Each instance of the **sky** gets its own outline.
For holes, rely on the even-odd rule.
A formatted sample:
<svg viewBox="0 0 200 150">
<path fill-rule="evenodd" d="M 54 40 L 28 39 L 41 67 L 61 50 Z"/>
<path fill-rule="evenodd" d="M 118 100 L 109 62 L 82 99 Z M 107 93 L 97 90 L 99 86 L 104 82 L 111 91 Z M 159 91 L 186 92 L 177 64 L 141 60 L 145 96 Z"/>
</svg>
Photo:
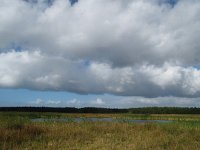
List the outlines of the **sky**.
<svg viewBox="0 0 200 150">
<path fill-rule="evenodd" d="M 99 107 L 126 108 L 135 107 L 160 106 L 200 107 L 200 14 L 200 0 L 0 0 L 0 106 L 40 106 L 63 107 Z"/>
</svg>

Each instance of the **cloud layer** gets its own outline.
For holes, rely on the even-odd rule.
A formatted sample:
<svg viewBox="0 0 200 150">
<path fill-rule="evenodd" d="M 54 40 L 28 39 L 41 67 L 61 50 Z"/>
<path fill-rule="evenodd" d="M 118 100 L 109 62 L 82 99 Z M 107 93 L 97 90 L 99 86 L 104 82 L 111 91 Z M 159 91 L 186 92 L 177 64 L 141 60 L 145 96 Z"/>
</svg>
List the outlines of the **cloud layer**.
<svg viewBox="0 0 200 150">
<path fill-rule="evenodd" d="M 44 106 L 69 107 L 75 107 L 79 108 L 84 107 L 98 107 L 117 108 L 124 108 L 143 107 L 192 107 L 200 107 L 200 98 L 187 98 L 167 97 L 147 98 L 142 97 L 138 97 L 134 96 L 135 97 L 129 96 L 124 97 L 122 96 L 113 96 L 105 95 L 100 97 L 87 99 L 87 101 L 82 100 L 74 98 L 75 99 L 68 100 L 70 99 L 60 100 L 55 100 L 43 99 L 39 98 L 23 105 L 23 106 L 27 106 L 31 105 L 36 106 Z"/>
<path fill-rule="evenodd" d="M 102 94 L 107 93 L 116 95 L 129 96 L 155 97 L 164 96 L 189 97 L 200 97 L 200 70 L 198 69 L 200 64 L 200 15 L 200 0 L 180 0 L 175 3 L 170 3 L 166 0 L 80 0 L 72 5 L 69 0 L 60 0 L 50 1 L 40 0 L 36 1 L 12 0 L 1 0 L 0 7 L 0 87 L 5 88 L 24 88 L 38 90 L 45 90 L 66 91 L 84 94 Z"/>
</svg>

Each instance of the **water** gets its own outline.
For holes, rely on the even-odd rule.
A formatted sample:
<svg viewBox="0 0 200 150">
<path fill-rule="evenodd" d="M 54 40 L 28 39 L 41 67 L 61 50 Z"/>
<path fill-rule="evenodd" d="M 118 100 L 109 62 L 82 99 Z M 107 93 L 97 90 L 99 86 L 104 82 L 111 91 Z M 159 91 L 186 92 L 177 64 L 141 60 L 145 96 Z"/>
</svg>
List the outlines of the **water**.
<svg viewBox="0 0 200 150">
<path fill-rule="evenodd" d="M 119 119 L 111 118 L 36 118 L 31 120 L 33 122 L 85 122 L 83 121 L 90 122 L 120 122 L 137 123 L 169 123 L 174 121 L 168 120 L 143 120 L 129 119 L 125 119 L 117 118 Z"/>
</svg>

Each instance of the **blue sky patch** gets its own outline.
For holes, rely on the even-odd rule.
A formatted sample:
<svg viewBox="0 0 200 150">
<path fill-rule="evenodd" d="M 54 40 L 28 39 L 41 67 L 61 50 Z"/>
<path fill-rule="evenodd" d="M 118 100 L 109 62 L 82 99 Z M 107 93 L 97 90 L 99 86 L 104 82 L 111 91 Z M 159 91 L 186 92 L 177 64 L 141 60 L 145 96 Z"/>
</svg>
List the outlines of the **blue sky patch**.
<svg viewBox="0 0 200 150">
<path fill-rule="evenodd" d="M 161 4 L 164 3 L 171 5 L 173 7 L 177 4 L 179 0 L 161 0 L 160 2 Z"/>
</svg>

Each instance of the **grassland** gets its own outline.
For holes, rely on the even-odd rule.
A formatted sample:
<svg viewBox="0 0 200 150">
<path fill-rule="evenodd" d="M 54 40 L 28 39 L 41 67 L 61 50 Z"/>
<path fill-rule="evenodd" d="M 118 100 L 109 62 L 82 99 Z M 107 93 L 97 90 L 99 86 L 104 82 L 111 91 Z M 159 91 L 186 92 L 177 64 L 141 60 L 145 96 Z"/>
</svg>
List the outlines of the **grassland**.
<svg viewBox="0 0 200 150">
<path fill-rule="evenodd" d="M 27 113 L 5 112 L 0 112 L 0 149 L 5 150 L 41 150 L 45 149 L 52 150 L 121 150 L 199 150 L 200 146 L 200 115 L 144 115 L 122 114 L 69 114 L 47 113 Z M 72 122 L 31 122 L 30 118 L 63 118 L 65 117 L 106 117 L 130 119 L 153 119 L 176 120 L 175 122 L 167 123 L 143 123 L 143 124 L 123 122 Z"/>
</svg>

